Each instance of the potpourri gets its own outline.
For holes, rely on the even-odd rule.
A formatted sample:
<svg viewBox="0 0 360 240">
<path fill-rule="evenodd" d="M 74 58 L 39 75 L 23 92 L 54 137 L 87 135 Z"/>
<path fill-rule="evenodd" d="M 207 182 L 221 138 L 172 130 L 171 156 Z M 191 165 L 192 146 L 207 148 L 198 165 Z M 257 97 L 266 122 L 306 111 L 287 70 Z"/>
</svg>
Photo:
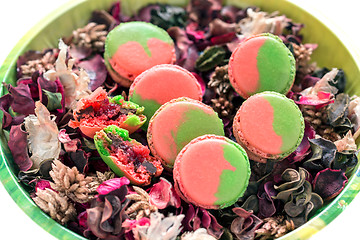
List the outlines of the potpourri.
<svg viewBox="0 0 360 240">
<path fill-rule="evenodd" d="M 59 46 L 39 52 L 31 50 L 20 56 L 17 62 L 17 86 L 6 85 L 8 93 L 0 98 L 0 108 L 3 112 L 2 127 L 9 135 L 8 145 L 19 169 L 18 178 L 36 204 L 54 220 L 82 236 L 91 239 L 272 239 L 284 235 L 305 223 L 341 192 L 358 161 L 355 141 L 360 133 L 360 97 L 345 94 L 346 74 L 340 69 L 318 68 L 310 57 L 317 47 L 317 43 L 306 43 L 302 41 L 301 29 L 305 26 L 277 13 L 267 13 L 256 7 L 240 8 L 233 6 L 222 6 L 220 0 L 193 0 L 184 8 L 160 4 L 150 5 L 140 9 L 134 17 L 121 14 L 121 3 L 117 2 L 107 11 L 94 11 L 87 25 L 82 28 L 74 29 L 71 36 L 65 36 L 59 42 Z M 250 160 L 251 174 L 249 185 L 244 195 L 230 207 L 214 210 L 204 209 L 182 200 L 175 189 L 172 173 L 153 160 L 147 146 L 146 131 L 140 128 L 143 122 L 139 123 L 130 136 L 127 131 L 117 130 L 119 136 L 101 131 L 92 139 L 95 133 L 82 134 L 82 120 L 104 127 L 112 124 L 105 121 L 125 121 L 132 115 L 143 120 L 142 107 L 128 101 L 129 89 L 113 81 L 107 70 L 103 56 L 106 36 L 117 24 L 130 21 L 144 21 L 152 23 L 167 31 L 175 43 L 176 64 L 188 70 L 195 76 L 203 91 L 203 103 L 212 107 L 223 121 L 225 136 L 235 141 L 232 131 L 232 120 L 244 100 L 234 90 L 229 82 L 228 69 L 229 57 L 241 41 L 254 34 L 271 33 L 278 36 L 284 42 L 295 58 L 296 72 L 295 82 L 287 96 L 299 106 L 305 119 L 304 137 L 295 151 L 283 160 L 262 163 Z M 105 154 L 109 162 L 114 161 L 110 155 L 120 154 L 120 148 L 132 165 L 132 170 L 121 168 L 118 172 L 126 172 L 127 177 L 116 176 L 102 158 Z M 101 101 L 95 97 L 101 92 L 104 96 Z M 117 116 L 101 116 L 110 113 Z"/>
</svg>

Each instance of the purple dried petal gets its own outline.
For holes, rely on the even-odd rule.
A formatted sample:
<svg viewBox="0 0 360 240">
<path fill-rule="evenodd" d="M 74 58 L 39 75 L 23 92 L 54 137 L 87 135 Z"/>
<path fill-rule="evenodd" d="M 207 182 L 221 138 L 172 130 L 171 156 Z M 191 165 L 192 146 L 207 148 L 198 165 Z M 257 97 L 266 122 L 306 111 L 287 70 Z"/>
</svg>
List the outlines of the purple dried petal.
<svg viewBox="0 0 360 240">
<path fill-rule="evenodd" d="M 258 193 L 259 205 L 259 214 L 264 217 L 269 217 L 273 216 L 276 212 L 276 207 L 274 201 L 272 197 L 277 195 L 277 191 L 274 188 L 274 183 L 272 182 L 267 182 L 262 186 L 261 186 Z"/>
<path fill-rule="evenodd" d="M 13 98 L 10 94 L 6 94 L 0 98 L 0 110 L 4 111 L 3 112 L 2 127 L 5 128 L 11 125 L 13 118 L 9 112 L 8 112 L 10 107 L 13 102 Z"/>
<path fill-rule="evenodd" d="M 301 81 L 301 88 L 304 89 L 308 88 L 309 87 L 313 87 L 320 79 L 320 78 L 309 75 L 306 75 Z"/>
<path fill-rule="evenodd" d="M 190 222 L 192 221 L 195 215 L 195 208 L 190 204 L 189 203 L 184 219 L 182 221 L 182 225 L 184 226 L 184 230 L 187 231 L 192 231 L 193 229 Z"/>
<path fill-rule="evenodd" d="M 88 47 L 83 47 L 72 44 L 71 44 L 69 48 L 69 55 L 73 58 L 79 60 L 85 59 L 86 58 L 90 56 L 92 52 L 92 49 Z"/>
<path fill-rule="evenodd" d="M 70 158 L 74 163 L 74 164 L 81 174 L 82 173 L 86 172 L 86 170 L 88 163 L 89 154 L 88 154 L 84 151 L 81 149 L 76 150 L 78 151 L 70 152 L 68 153 Z M 74 139 L 74 140 L 76 143 L 78 139 Z"/>
<path fill-rule="evenodd" d="M 300 162 L 301 161 L 311 152 L 310 150 L 310 146 L 309 139 L 314 139 L 315 137 L 316 132 L 315 131 L 308 122 L 305 121 L 305 125 L 304 136 L 300 144 L 296 150 L 288 157 L 286 158 L 288 159 L 290 163 Z"/>
<path fill-rule="evenodd" d="M 104 63 L 104 59 L 98 54 L 91 59 L 86 61 L 82 61 L 77 65 L 80 67 L 84 69 L 87 73 L 90 79 L 89 88 L 93 91 L 94 91 L 104 83 L 106 79 L 107 75 L 107 71 L 106 67 Z"/>
<path fill-rule="evenodd" d="M 186 34 L 185 30 L 182 29 L 178 27 L 172 27 L 167 30 L 167 31 L 171 38 L 174 40 L 176 48 L 178 49 L 178 54 L 176 62 L 178 65 L 182 66 L 184 62 L 187 58 L 188 56 L 188 52 L 189 46 L 193 44 L 192 41 L 189 40 Z"/>
<path fill-rule="evenodd" d="M 313 182 L 313 184 L 314 192 L 319 194 L 325 201 L 333 198 L 337 196 L 342 190 L 345 186 L 348 181 L 347 177 L 346 177 L 344 172 L 340 170 L 335 170 L 328 168 L 317 173 Z"/>
<path fill-rule="evenodd" d="M 30 114 L 34 114 L 35 107 L 35 103 L 31 96 L 30 89 L 28 85 L 21 84 L 16 87 L 11 86 L 13 85 L 8 85 L 8 90 L 10 94 L 11 94 L 13 98 L 13 102 L 11 106 L 14 111 L 20 114 L 28 115 Z"/>
<path fill-rule="evenodd" d="M 120 177 L 122 178 L 115 178 L 105 181 L 101 184 L 98 186 L 97 191 L 99 194 L 104 195 L 105 195 L 117 189 L 118 189 L 124 185 L 126 185 L 130 184 L 130 180 L 125 177 Z"/>
<path fill-rule="evenodd" d="M 197 58 L 198 60 L 199 54 L 199 53 L 195 45 L 193 44 L 188 47 L 187 58 L 182 61 L 182 62 L 177 65 L 179 65 L 191 72 L 195 71 L 195 65 Z"/>
<path fill-rule="evenodd" d="M 30 169 L 32 167 L 33 163 L 30 159 L 28 155 L 27 133 L 26 132 L 22 130 L 21 125 L 16 125 L 18 126 L 12 126 L 10 131 L 8 144 L 9 148 L 12 153 L 14 161 L 18 166 L 21 172 L 22 171 L 26 171 Z"/>
<path fill-rule="evenodd" d="M 201 227 L 207 229 L 208 234 L 212 235 L 213 236 L 217 239 L 219 239 L 222 235 L 224 231 L 222 226 L 218 223 L 215 217 L 210 213 L 207 210 L 200 208 L 200 212 L 202 213 L 201 223 Z"/>
<path fill-rule="evenodd" d="M 150 4 L 140 9 L 135 17 L 137 21 L 139 21 L 150 22 L 151 18 L 151 11 L 154 10 L 160 10 L 160 6 L 157 4 Z"/>
</svg>

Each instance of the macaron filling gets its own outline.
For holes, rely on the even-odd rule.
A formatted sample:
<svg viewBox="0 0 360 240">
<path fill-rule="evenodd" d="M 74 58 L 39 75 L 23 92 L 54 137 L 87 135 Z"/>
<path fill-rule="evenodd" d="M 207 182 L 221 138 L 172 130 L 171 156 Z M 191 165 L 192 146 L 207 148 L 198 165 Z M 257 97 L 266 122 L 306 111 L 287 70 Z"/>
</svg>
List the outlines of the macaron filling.
<svg viewBox="0 0 360 240">
<path fill-rule="evenodd" d="M 97 149 L 102 158 L 117 175 L 122 176 L 126 176 L 133 182 L 140 185 L 146 185 L 150 183 L 151 177 L 160 175 L 162 171 L 161 163 L 154 158 L 150 156 L 150 150 L 145 146 L 135 140 L 130 138 L 127 130 L 122 129 L 112 125 L 96 133 L 94 140 Z"/>
<path fill-rule="evenodd" d="M 105 127 L 111 125 L 115 125 L 126 129 L 132 132 L 139 128 L 146 120 L 146 116 L 142 114 L 143 108 L 136 104 L 129 101 L 125 101 L 121 94 L 112 98 L 109 98 L 105 90 L 99 88 L 89 96 L 81 99 L 78 103 L 78 107 L 74 112 L 74 119 L 68 125 L 74 128 L 80 127 L 80 130 L 89 137 L 93 137 L 96 131 L 100 130 Z"/>
</svg>

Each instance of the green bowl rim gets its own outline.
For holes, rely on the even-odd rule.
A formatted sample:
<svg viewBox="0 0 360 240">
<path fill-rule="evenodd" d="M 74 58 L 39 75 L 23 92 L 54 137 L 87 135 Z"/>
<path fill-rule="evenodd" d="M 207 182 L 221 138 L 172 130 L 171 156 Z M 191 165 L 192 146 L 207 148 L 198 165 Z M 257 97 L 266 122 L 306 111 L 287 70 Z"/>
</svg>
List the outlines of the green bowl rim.
<svg viewBox="0 0 360 240">
<path fill-rule="evenodd" d="M 1 159 L 0 164 L 0 180 L 9 194 L 19 207 L 42 228 L 54 236 L 60 239 L 85 239 L 85 238 L 57 223 L 41 210 L 37 206 L 32 200 L 27 192 L 21 185 L 14 173 L 10 169 L 5 157 L 4 151 L 0 148 Z M 341 193 L 334 199 L 318 214 L 311 219 L 305 224 L 291 232 L 280 238 L 281 240 L 288 239 L 299 239 L 308 238 L 319 230 L 323 228 L 333 220 L 343 211 L 344 207 L 352 201 L 360 190 L 360 165 L 358 164 L 349 181 Z M 0 68 L 0 79 L 6 79 L 10 73 L 9 69 L 13 69 L 18 56 L 23 52 L 25 48 L 41 30 L 53 21 L 66 12 L 87 0 L 70 0 L 50 13 L 28 31 L 18 42 L 5 59 Z M 298 8 L 308 13 L 320 22 L 341 41 L 345 48 L 349 51 L 355 62 L 358 69 L 360 69 L 360 55 L 358 49 L 351 44 L 352 40 L 345 35 L 341 29 L 328 19 L 309 6 L 301 7 L 290 1 L 285 1 L 294 8 Z M 18 197 L 25 198 L 27 201 L 17 201 Z M 4 91 L 3 86 L 0 86 L 0 94 Z M 34 213 L 38 215 L 36 218 L 32 218 Z"/>
</svg>

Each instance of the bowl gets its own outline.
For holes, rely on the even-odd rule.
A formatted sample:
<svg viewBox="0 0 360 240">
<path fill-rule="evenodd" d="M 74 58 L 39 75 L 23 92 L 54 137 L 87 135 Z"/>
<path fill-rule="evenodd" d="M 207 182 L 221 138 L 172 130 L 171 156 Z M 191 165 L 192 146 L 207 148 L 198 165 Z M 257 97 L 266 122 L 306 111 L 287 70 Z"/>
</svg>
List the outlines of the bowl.
<svg viewBox="0 0 360 240">
<path fill-rule="evenodd" d="M 310 42 L 319 43 L 319 47 L 314 53 L 312 58 L 321 67 L 325 66 L 329 68 L 334 67 L 342 68 L 347 76 L 348 82 L 346 92 L 351 95 L 355 94 L 360 95 L 360 87 L 356 84 L 360 79 L 360 58 L 355 55 L 351 47 L 345 44 L 322 22 L 305 10 L 288 1 L 270 0 L 229 0 L 224 3 L 245 7 L 251 5 L 259 6 L 265 11 L 271 12 L 277 10 L 297 22 L 305 23 L 306 27 L 302 31 L 305 37 L 303 42 Z M 16 45 L 5 60 L 0 69 L 0 78 L 5 82 L 14 84 L 15 78 L 16 61 L 19 56 L 28 50 L 41 50 L 45 48 L 56 46 L 60 37 L 71 34 L 72 30 L 85 25 L 89 19 L 91 11 L 97 9 L 108 9 L 115 0 L 73 0 L 52 13 L 43 21 L 32 28 Z M 0 162 L 0 178 L 5 188 L 20 208 L 35 222 L 45 230 L 57 238 L 62 239 L 86 239 L 57 223 L 35 205 L 27 192 L 17 180 L 17 168 L 13 162 L 11 154 L 7 146 L 7 135 L 1 131 Z M 360 190 L 360 168 L 358 164 L 344 190 L 335 199 L 325 206 L 310 220 L 306 224 L 279 239 L 306 239 L 329 223 L 344 210 L 343 206 L 351 202 Z M 187 0 L 122 0 L 123 11 L 130 14 L 135 12 L 145 4 L 157 2 L 168 3 L 181 6 L 186 4 Z M 328 57 L 328 52 L 343 52 L 332 59 Z M 0 91 L 1 95 L 6 94 L 6 90 L 2 85 Z"/>
</svg>

